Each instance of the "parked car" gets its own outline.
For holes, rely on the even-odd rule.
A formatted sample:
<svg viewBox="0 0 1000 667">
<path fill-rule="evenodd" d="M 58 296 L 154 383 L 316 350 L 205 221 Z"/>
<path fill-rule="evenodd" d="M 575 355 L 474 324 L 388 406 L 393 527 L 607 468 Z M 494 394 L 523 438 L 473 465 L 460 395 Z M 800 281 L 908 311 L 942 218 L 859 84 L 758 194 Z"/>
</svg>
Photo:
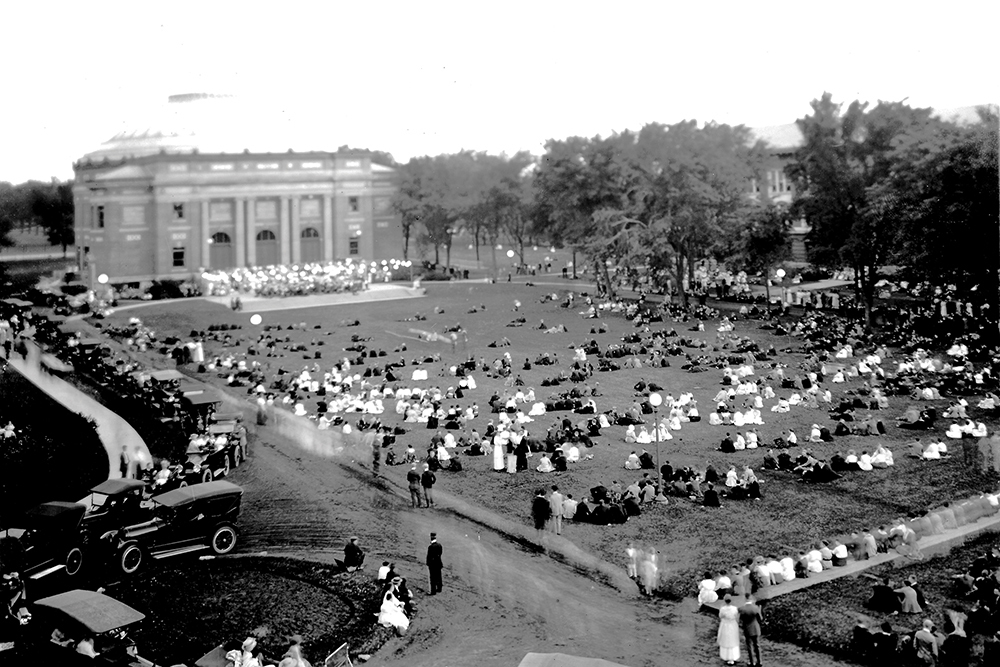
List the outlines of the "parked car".
<svg viewBox="0 0 1000 667">
<path fill-rule="evenodd" d="M 224 481 L 212 482 L 179 488 L 153 498 L 154 506 L 151 519 L 108 532 L 103 536 L 119 568 L 126 574 L 135 573 L 149 558 L 158 559 L 210 549 L 216 556 L 230 553 L 236 546 L 238 534 L 237 526 L 243 489 L 237 485 Z"/>
<path fill-rule="evenodd" d="M 177 473 L 178 485 L 186 485 L 207 482 L 227 476 L 233 468 L 237 467 L 246 459 L 248 447 L 245 427 L 235 420 L 212 423 L 208 425 L 203 435 L 197 437 L 190 443 L 186 452 L 187 460 L 181 472 Z"/>
<path fill-rule="evenodd" d="M 69 576 L 76 576 L 82 568 L 84 557 L 80 528 L 87 507 L 79 503 L 54 501 L 42 504 L 27 511 L 14 525 L 0 532 L 0 564 L 5 574 L 18 571 L 23 579 L 39 579 L 63 568 Z"/>
<path fill-rule="evenodd" d="M 30 605 L 31 615 L 19 636 L 10 646 L 10 658 L 21 664 L 54 665 L 66 666 L 99 664 L 112 667 L 154 664 L 139 657 L 134 644 L 127 636 L 127 630 L 146 616 L 142 613 L 115 599 L 98 592 L 76 589 L 41 599 Z M 91 658 L 77 653 L 77 646 L 81 640 L 92 641 L 99 658 Z"/>
<path fill-rule="evenodd" d="M 149 498 L 150 485 L 146 481 L 124 478 L 108 480 L 92 488 L 88 500 L 89 504 L 81 524 L 83 543 L 89 543 L 110 530 L 116 529 L 124 525 L 131 525 L 151 518 L 154 505 Z"/>
</svg>

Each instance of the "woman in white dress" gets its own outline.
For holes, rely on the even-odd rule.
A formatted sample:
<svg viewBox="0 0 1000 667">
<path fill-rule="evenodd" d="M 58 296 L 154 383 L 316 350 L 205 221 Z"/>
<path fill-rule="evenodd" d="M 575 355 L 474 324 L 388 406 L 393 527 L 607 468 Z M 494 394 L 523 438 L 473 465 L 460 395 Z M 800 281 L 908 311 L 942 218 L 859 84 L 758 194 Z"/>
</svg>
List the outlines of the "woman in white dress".
<svg viewBox="0 0 1000 667">
<path fill-rule="evenodd" d="M 394 596 L 392 588 L 384 594 L 382 603 L 378 617 L 378 623 L 386 627 L 394 627 L 398 635 L 403 635 L 409 627 L 409 620 L 404 612 L 404 604 Z"/>
<path fill-rule="evenodd" d="M 716 591 L 717 583 L 710 573 L 706 572 L 704 578 L 699 585 L 698 602 L 702 605 L 709 605 L 718 601 L 718 595 Z"/>
<path fill-rule="evenodd" d="M 496 471 L 500 471 L 504 469 L 505 465 L 504 459 L 505 449 L 504 445 L 498 445 L 493 447 L 493 469 Z"/>
<path fill-rule="evenodd" d="M 731 602 L 731 598 L 728 594 L 724 599 L 725 603 L 719 612 L 720 623 L 717 638 L 721 657 L 728 665 L 732 665 L 740 659 L 740 630 L 738 621 L 739 611 Z"/>
</svg>

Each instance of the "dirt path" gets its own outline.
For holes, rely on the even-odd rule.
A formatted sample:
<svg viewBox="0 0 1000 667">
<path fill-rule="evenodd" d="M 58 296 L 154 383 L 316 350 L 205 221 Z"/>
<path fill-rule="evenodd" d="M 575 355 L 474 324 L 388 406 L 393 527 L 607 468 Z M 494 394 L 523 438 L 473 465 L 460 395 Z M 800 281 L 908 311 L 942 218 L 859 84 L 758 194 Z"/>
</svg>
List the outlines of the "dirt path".
<svg viewBox="0 0 1000 667">
<path fill-rule="evenodd" d="M 392 640 L 367 663 L 386 667 L 515 666 L 527 651 L 560 652 L 608 659 L 633 667 L 708 665 L 719 664 L 714 642 L 717 621 L 681 605 L 627 598 L 613 589 L 594 582 L 541 554 L 532 552 L 445 510 L 411 510 L 408 501 L 370 477 L 369 471 L 348 459 L 319 458 L 264 430 L 254 446 L 250 460 L 231 477 L 246 488 L 241 551 L 267 551 L 327 562 L 341 555 L 346 538 L 357 533 L 367 553 L 371 573 L 384 559 L 393 560 L 417 597 L 417 612 L 408 635 Z M 423 563 L 429 532 L 436 532 L 445 549 L 445 592 L 439 596 L 427 597 L 428 581 Z M 769 664 L 793 667 L 834 664 L 830 658 L 764 642 Z"/>
</svg>

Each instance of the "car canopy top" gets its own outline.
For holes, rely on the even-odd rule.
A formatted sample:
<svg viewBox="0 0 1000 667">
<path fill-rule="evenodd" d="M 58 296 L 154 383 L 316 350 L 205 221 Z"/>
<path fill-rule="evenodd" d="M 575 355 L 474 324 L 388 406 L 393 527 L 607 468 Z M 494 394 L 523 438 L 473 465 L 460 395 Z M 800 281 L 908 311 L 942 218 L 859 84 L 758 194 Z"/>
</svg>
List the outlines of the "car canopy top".
<svg viewBox="0 0 1000 667">
<path fill-rule="evenodd" d="M 167 369 L 165 370 L 157 370 L 149 373 L 149 377 L 158 382 L 167 382 L 175 380 L 182 380 L 187 377 L 175 369 Z"/>
<path fill-rule="evenodd" d="M 520 663 L 518 667 L 626 667 L 619 663 L 615 663 L 602 659 L 581 657 L 560 653 L 527 653 Z"/>
<path fill-rule="evenodd" d="M 234 493 L 242 494 L 243 488 L 226 481 L 213 481 L 179 488 L 160 495 L 154 498 L 154 502 L 167 507 L 179 507 L 200 499 L 228 495 Z"/>
<path fill-rule="evenodd" d="M 200 406 L 221 402 L 223 397 L 214 391 L 209 390 L 196 394 L 185 395 L 184 398 L 188 403 L 194 406 Z"/>
<path fill-rule="evenodd" d="M 82 634 L 101 634 L 125 627 L 143 619 L 145 615 L 117 600 L 97 592 L 77 589 L 38 600 L 35 605 L 44 609 L 60 629 L 69 634 L 74 635 L 74 628 L 65 627 L 71 623 L 87 632 Z"/>
<path fill-rule="evenodd" d="M 135 489 L 146 487 L 145 481 L 125 478 L 117 478 L 115 479 L 110 479 L 92 488 L 90 492 L 113 496 L 123 494 Z"/>
<path fill-rule="evenodd" d="M 25 512 L 21 528 L 34 529 L 76 530 L 79 526 L 87 508 L 83 504 L 60 501 L 53 501 L 41 504 Z"/>
</svg>

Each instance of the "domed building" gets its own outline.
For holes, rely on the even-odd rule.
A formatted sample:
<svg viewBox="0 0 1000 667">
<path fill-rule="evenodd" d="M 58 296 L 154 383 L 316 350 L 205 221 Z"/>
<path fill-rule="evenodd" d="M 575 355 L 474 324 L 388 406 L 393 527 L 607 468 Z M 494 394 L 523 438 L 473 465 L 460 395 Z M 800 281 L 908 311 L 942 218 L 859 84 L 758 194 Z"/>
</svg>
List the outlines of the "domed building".
<svg viewBox="0 0 1000 667">
<path fill-rule="evenodd" d="M 118 134 L 74 164 L 75 225 L 80 272 L 92 280 L 106 273 L 112 283 L 193 278 L 210 269 L 301 263 L 350 258 L 370 260 L 402 257 L 402 226 L 390 203 L 396 188 L 396 170 L 373 161 L 369 153 L 306 150 L 291 134 L 291 124 L 226 96 L 193 94 L 173 96 L 142 128 Z"/>
</svg>

